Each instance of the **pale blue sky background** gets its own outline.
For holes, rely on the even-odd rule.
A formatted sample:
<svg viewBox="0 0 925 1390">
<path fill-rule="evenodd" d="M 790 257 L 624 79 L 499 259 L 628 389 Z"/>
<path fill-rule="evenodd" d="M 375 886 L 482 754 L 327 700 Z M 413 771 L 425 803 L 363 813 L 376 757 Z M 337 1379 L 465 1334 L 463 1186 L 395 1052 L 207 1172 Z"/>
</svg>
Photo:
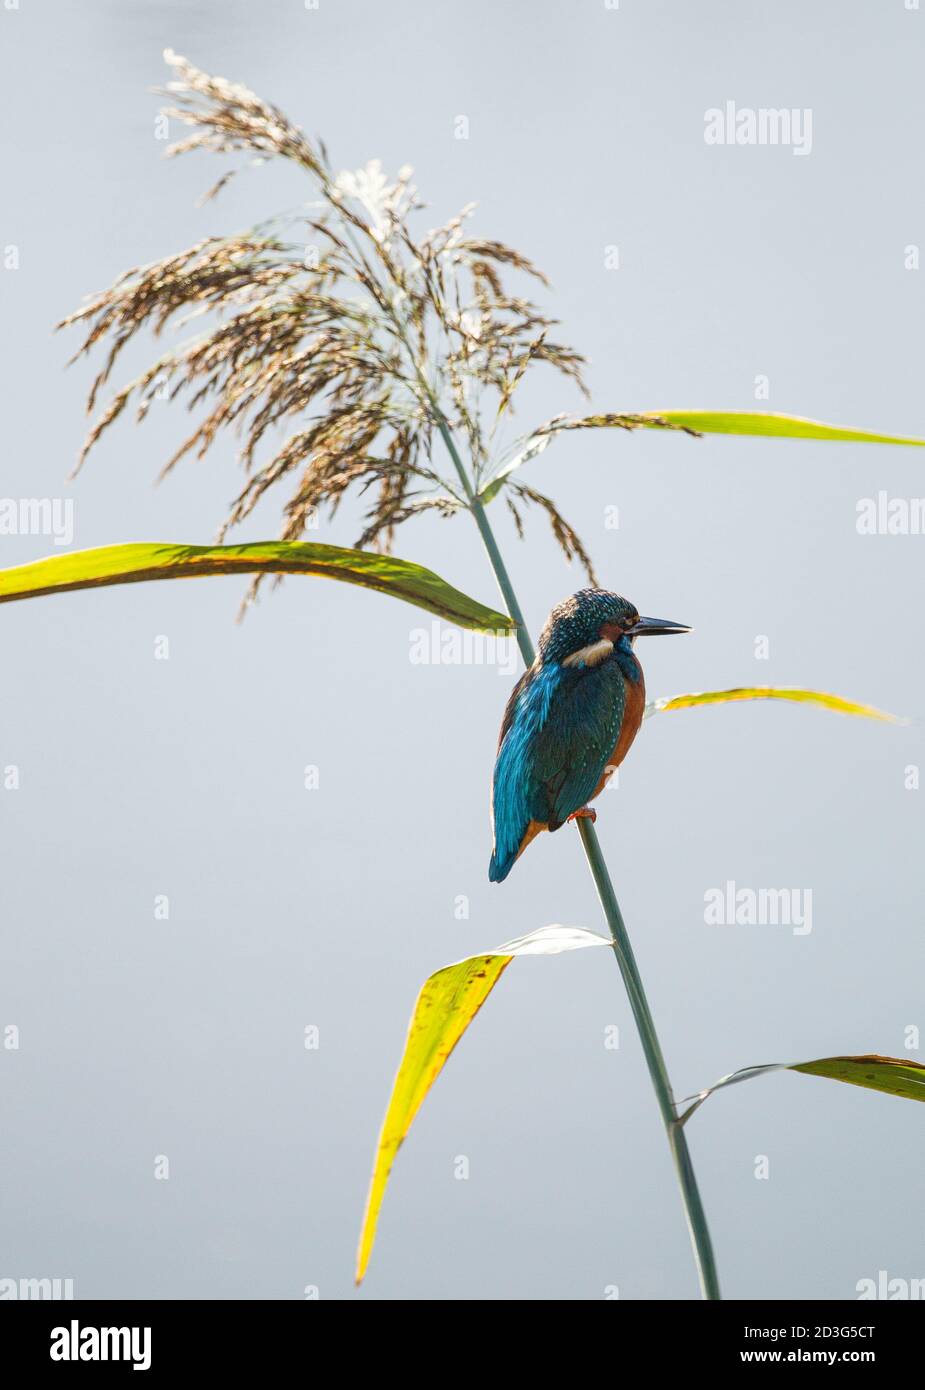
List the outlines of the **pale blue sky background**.
<svg viewBox="0 0 925 1390">
<path fill-rule="evenodd" d="M 345 586 L 291 579 L 238 629 L 233 620 L 243 581 L 144 586 L 4 607 L 0 764 L 20 767 L 21 789 L 1 792 L 0 1024 L 21 1028 L 20 1051 L 0 1051 L 0 1277 L 74 1277 L 79 1296 L 178 1297 L 352 1297 L 351 1268 L 374 1142 L 418 984 L 437 965 L 553 921 L 603 927 L 575 834 L 537 842 L 503 887 L 489 886 L 487 797 L 496 733 L 510 681 L 489 668 L 412 666 L 408 656 L 416 610 Z M 164 46 L 254 88 L 327 143 L 338 165 L 413 163 L 431 226 L 475 198 L 475 232 L 512 241 L 550 274 L 564 338 L 588 354 L 596 408 L 753 407 L 756 375 L 770 378 L 769 408 L 924 436 L 921 274 L 904 270 L 904 247 L 925 241 L 922 156 L 924 17 L 897 0 L 551 3 L 324 0 L 315 12 L 298 3 L 22 3 L 0 14 L 0 117 L 4 155 L 0 243 L 19 247 L 20 270 L 2 274 L 4 496 L 59 496 L 83 434 L 87 367 L 63 368 L 75 340 L 51 336 L 54 321 L 125 268 L 257 220 L 306 196 L 297 172 L 271 167 L 243 176 L 204 210 L 193 205 L 220 169 L 206 158 L 164 164 L 153 128 Z M 666 715 L 646 726 L 598 822 L 680 1096 L 745 1064 L 866 1051 L 902 1054 L 908 1025 L 923 1026 L 922 795 L 904 788 L 904 768 L 923 761 L 922 723 L 898 730 L 793 707 L 757 705 Z M 603 952 L 515 962 L 447 1068 L 396 1165 L 364 1298 L 567 1299 L 693 1297 L 697 1289 L 669 1156 L 616 968 Z M 922 537 L 858 537 L 858 498 L 925 495 L 925 456 L 876 448 L 604 434 L 566 437 L 529 467 L 590 544 L 603 581 L 650 612 L 695 624 L 696 634 L 643 651 L 652 695 L 746 683 L 815 685 L 920 718 L 923 710 Z M 691 1122 L 690 1137 L 728 1296 L 852 1298 L 862 1277 L 925 1275 L 924 1225 L 908 1195 L 920 1176 L 923 1114 L 912 1103 L 786 1073 L 720 1094 Z M 120 425 L 73 486 L 77 547 L 134 539 L 209 541 L 238 485 L 232 440 L 155 490 L 152 479 L 188 426 L 182 411 L 158 404 L 143 429 Z M 739 106 L 812 108 L 813 152 L 705 146 L 703 112 L 732 98 Z M 743 886 L 812 888 L 813 931 L 704 925 L 703 893 L 730 878 Z M 492 604 L 496 593 L 472 525 L 428 519 L 402 529 L 397 550 Z M 497 526 L 531 625 L 579 584 L 536 518 L 520 546 L 501 507 Z M 567 384 L 540 372 L 523 395 L 523 428 L 580 404 Z M 52 549 L 43 537 L 2 538 L 0 564 L 17 564 Z M 359 510 L 350 506 L 316 537 L 351 544 Z M 241 536 L 276 535 L 278 499 Z M 170 921 L 154 920 L 154 895 L 170 895 Z M 307 763 L 320 766 L 320 790 L 302 789 Z M 169 1155 L 170 1181 L 153 1180 L 156 1154 Z M 620 270 L 604 269 L 605 246 L 620 246 Z M 170 661 L 153 660 L 159 634 L 170 637 Z M 452 138 L 457 115 L 470 118 L 469 141 Z M 754 660 L 757 635 L 769 636 L 770 660 Z M 470 897 L 469 920 L 454 919 L 456 895 Z M 603 1047 L 610 1024 L 621 1028 L 620 1051 Z"/>
</svg>

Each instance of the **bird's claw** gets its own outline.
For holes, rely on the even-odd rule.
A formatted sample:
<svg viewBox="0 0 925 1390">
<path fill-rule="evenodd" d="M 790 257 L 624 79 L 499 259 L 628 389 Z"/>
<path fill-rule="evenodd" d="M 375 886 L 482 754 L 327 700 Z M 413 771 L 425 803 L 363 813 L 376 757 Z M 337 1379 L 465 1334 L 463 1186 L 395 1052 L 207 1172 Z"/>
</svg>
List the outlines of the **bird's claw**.
<svg viewBox="0 0 925 1390">
<path fill-rule="evenodd" d="M 587 806 L 580 808 L 566 819 L 570 822 L 582 819 L 589 819 L 592 823 L 596 823 L 597 814 L 595 809 Z"/>
</svg>

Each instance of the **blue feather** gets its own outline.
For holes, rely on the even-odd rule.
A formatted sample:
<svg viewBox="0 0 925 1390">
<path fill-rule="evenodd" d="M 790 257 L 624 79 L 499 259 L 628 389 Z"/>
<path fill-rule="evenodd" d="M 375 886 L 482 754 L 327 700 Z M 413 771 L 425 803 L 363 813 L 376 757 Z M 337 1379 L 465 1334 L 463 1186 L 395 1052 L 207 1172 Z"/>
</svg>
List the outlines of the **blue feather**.
<svg viewBox="0 0 925 1390">
<path fill-rule="evenodd" d="M 547 723 L 554 698 L 564 679 L 563 668 L 556 663 L 538 669 L 532 668 L 515 691 L 495 767 L 492 799 L 495 834 L 495 845 L 489 868 L 489 879 L 494 882 L 501 882 L 510 872 L 531 819 L 542 819 L 546 810 L 545 801 L 539 796 L 533 769 L 536 737 Z"/>
</svg>

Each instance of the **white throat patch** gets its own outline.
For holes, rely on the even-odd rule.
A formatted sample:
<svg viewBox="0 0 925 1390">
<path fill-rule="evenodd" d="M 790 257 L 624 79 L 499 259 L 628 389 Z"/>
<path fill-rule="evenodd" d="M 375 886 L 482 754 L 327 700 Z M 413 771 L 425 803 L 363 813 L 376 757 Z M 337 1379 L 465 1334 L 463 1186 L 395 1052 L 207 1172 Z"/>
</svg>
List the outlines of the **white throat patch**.
<svg viewBox="0 0 925 1390">
<path fill-rule="evenodd" d="M 614 650 L 614 644 L 610 639 L 605 638 L 582 648 L 571 654 L 563 660 L 562 665 L 570 667 L 593 667 L 599 664 L 609 656 Z"/>
</svg>

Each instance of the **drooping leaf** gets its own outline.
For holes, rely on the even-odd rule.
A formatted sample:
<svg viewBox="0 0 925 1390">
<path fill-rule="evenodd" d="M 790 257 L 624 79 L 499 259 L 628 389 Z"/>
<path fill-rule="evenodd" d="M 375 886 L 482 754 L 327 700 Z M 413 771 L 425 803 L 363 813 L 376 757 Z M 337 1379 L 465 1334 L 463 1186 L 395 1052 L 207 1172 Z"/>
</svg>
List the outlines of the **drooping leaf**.
<svg viewBox="0 0 925 1390">
<path fill-rule="evenodd" d="M 766 1064 L 745 1068 L 727 1075 L 700 1093 L 680 1117 L 680 1123 L 685 1123 L 704 1101 L 718 1090 L 768 1073 L 789 1070 L 845 1083 L 919 1101 L 925 1101 L 925 1064 L 876 1054 L 864 1054 L 852 1056 L 837 1056 L 790 1064 Z"/>
<path fill-rule="evenodd" d="M 630 431 L 641 429 L 673 430 L 696 436 L 712 434 L 841 442 L 874 443 L 923 447 L 925 439 L 891 435 L 834 425 L 802 417 L 770 412 L 717 411 L 700 409 L 669 410 L 637 412 L 613 412 L 579 417 L 560 415 L 546 422 L 530 435 L 514 458 L 500 467 L 481 491 L 481 500 L 486 504 L 492 500 L 513 472 L 538 454 L 553 435 L 574 430 L 614 428 Z"/>
<path fill-rule="evenodd" d="M 513 958 L 519 955 L 550 955 L 585 947 L 611 945 L 609 940 L 582 928 L 552 925 L 440 969 L 425 981 L 415 1004 L 403 1053 L 379 1137 L 357 1254 L 356 1283 L 363 1281 L 375 1239 L 380 1210 L 394 1158 L 426 1096 L 457 1043 Z"/>
<path fill-rule="evenodd" d="M 512 620 L 460 592 L 433 572 L 417 564 L 388 556 L 324 544 L 271 541 L 237 545 L 198 546 L 169 543 L 122 544 L 50 556 L 35 562 L 0 571 L 0 603 L 80 589 L 147 581 L 252 573 L 303 574 L 320 576 L 355 584 L 397 597 L 463 627 L 488 632 L 510 631 L 515 625 Z"/>
<path fill-rule="evenodd" d="M 798 688 L 757 686 L 753 687 L 739 687 L 716 691 L 691 693 L 659 698 L 646 704 L 645 717 L 660 712 L 746 700 L 769 699 L 811 704 L 845 714 L 889 723 L 904 724 L 906 720 L 868 705 L 852 701 L 831 693 Z"/>
<path fill-rule="evenodd" d="M 608 413 L 579 417 L 564 415 L 556 417 L 540 427 L 534 435 L 589 428 L 618 428 L 631 431 L 640 428 L 676 430 L 693 434 L 725 434 L 745 436 L 843 442 L 876 443 L 925 447 L 925 439 L 891 435 L 835 425 L 802 417 L 770 412 L 719 411 L 702 409 L 669 409 L 634 413 Z"/>
<path fill-rule="evenodd" d="M 925 1101 L 925 1064 L 876 1054 L 832 1057 L 793 1065 L 790 1069 L 809 1075 L 823 1077 L 920 1101 Z"/>
<path fill-rule="evenodd" d="M 802 417 L 770 412 L 715 411 L 698 409 L 686 410 L 672 410 L 645 412 L 642 419 L 643 427 L 659 427 L 657 422 L 664 421 L 668 426 L 705 434 L 723 434 L 836 442 L 878 443 L 921 447 L 925 445 L 925 439 L 891 435 L 835 425 Z"/>
</svg>

